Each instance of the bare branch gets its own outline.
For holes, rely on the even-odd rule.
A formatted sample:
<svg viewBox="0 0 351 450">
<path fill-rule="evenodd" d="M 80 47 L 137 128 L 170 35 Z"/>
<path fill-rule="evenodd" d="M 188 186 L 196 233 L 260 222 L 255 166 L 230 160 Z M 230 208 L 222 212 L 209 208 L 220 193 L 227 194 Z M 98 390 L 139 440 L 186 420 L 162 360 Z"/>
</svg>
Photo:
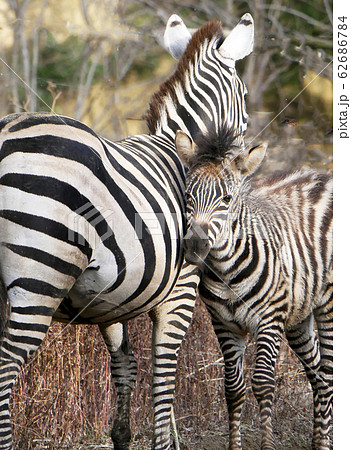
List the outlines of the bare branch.
<svg viewBox="0 0 351 450">
<path fill-rule="evenodd" d="M 270 6 L 266 6 L 265 9 L 281 11 L 301 18 L 311 25 L 324 30 L 328 30 L 329 32 L 330 27 L 331 26 L 323 23 L 323 22 L 313 19 L 312 17 L 297 10 L 278 5 L 272 5 Z"/>
<path fill-rule="evenodd" d="M 31 79 L 31 86 L 34 92 L 37 92 L 38 88 L 37 79 L 37 75 L 39 60 L 39 46 L 40 30 L 39 28 L 42 22 L 44 13 L 50 0 L 44 0 L 39 14 L 35 24 L 33 28 L 32 37 L 33 41 L 32 56 Z M 37 97 L 36 95 L 32 94 L 31 99 L 31 110 L 36 111 L 38 106 Z"/>
<path fill-rule="evenodd" d="M 77 119 L 81 119 L 83 115 L 84 109 L 84 103 L 88 96 L 98 63 L 100 58 L 102 54 L 102 44 L 100 43 L 98 48 L 94 55 L 93 60 L 88 70 L 89 60 L 88 55 L 84 62 L 84 70 L 81 71 L 81 76 L 79 86 L 75 112 L 75 116 Z M 85 73 L 86 73 L 86 77 L 84 82 Z"/>
<path fill-rule="evenodd" d="M 86 7 L 86 2 L 85 0 L 81 0 L 81 9 L 82 7 L 83 16 L 85 20 L 87 25 L 90 27 L 92 26 L 88 16 L 87 5 Z"/>
<path fill-rule="evenodd" d="M 325 7 L 330 23 L 333 24 L 333 17 L 331 9 L 329 2 L 329 0 L 324 0 L 324 3 Z"/>
</svg>

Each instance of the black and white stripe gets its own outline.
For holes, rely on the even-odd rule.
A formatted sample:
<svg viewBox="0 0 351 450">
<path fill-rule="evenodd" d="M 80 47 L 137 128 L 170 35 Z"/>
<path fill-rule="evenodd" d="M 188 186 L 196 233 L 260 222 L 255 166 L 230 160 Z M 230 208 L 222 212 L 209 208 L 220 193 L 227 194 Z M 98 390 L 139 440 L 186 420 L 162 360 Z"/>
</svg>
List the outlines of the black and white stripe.
<svg viewBox="0 0 351 450">
<path fill-rule="evenodd" d="M 191 136 L 195 142 L 210 128 L 215 128 L 218 132 L 224 125 L 235 130 L 235 143 L 239 146 L 243 145 L 248 119 L 245 102 L 247 91 L 246 86 L 237 74 L 235 66 L 236 61 L 245 57 L 252 51 L 254 30 L 252 17 L 246 13 L 225 40 L 220 22 L 210 22 L 199 30 L 194 35 L 180 61 L 177 69 L 171 78 L 164 83 L 156 94 L 152 97 L 149 110 L 146 116 L 149 128 L 155 134 L 165 136 L 172 140 L 179 129 Z M 178 40 L 181 40 L 183 23 L 177 16 L 172 15 L 168 34 L 174 31 L 172 24 L 172 17 L 179 34 Z M 199 51 L 199 42 L 202 43 Z"/>
<path fill-rule="evenodd" d="M 219 23 L 209 23 L 196 33 L 185 50 L 174 76 L 165 82 L 151 101 L 147 121 L 152 134 L 131 137 L 117 143 L 106 140 L 78 121 L 53 114 L 17 114 L 8 116 L 0 122 L 0 294 L 1 301 L 0 396 L 0 449 L 12 449 L 12 438 L 9 411 L 11 388 L 22 365 L 38 347 L 44 338 L 52 319 L 68 322 L 98 324 L 111 355 L 111 367 L 118 394 L 118 415 L 111 433 L 115 449 L 128 449 L 130 440 L 129 411 L 130 396 L 136 377 L 136 364 L 128 342 L 125 321 L 149 311 L 154 323 L 153 340 L 154 380 L 153 389 L 155 411 L 153 448 L 170 449 L 170 416 L 178 348 L 191 320 L 198 280 L 198 267 L 183 262 L 184 208 L 184 170 L 174 145 L 174 133 L 180 128 L 192 133 L 194 139 L 207 122 L 224 123 L 237 127 L 238 142 L 242 143 L 242 133 L 246 127 L 244 97 L 244 88 L 235 71 L 235 60 L 227 50 L 221 54 L 231 36 L 224 40 Z M 236 36 L 243 33 L 243 47 L 239 60 L 252 50 L 253 23 L 240 22 L 233 31 Z M 174 17 L 168 25 L 167 30 L 174 27 Z M 173 49 L 177 33 L 169 42 Z"/>
<path fill-rule="evenodd" d="M 256 341 L 256 355 L 252 386 L 260 407 L 260 416 L 263 435 L 261 449 L 274 450 L 274 443 L 271 416 L 274 388 L 274 367 L 281 342 L 285 332 L 290 345 L 302 362 L 313 389 L 314 401 L 314 423 L 313 448 L 327 450 L 330 445 L 329 438 L 332 407 L 332 181 L 329 175 L 308 171 L 276 174 L 255 185 L 248 177 L 260 164 L 265 154 L 266 146 L 262 145 L 249 150 L 241 151 L 224 141 L 220 151 L 222 156 L 214 154 L 210 158 L 206 143 L 216 140 L 216 132 L 212 132 L 196 150 L 187 178 L 187 207 L 189 227 L 186 239 L 186 260 L 201 266 L 203 271 L 199 288 L 200 295 L 209 309 L 225 361 L 225 389 L 230 421 L 230 450 L 241 448 L 240 429 L 240 416 L 245 394 L 245 383 L 243 375 L 243 357 L 248 333 L 253 333 Z M 191 152 L 191 140 L 187 142 Z"/>
</svg>

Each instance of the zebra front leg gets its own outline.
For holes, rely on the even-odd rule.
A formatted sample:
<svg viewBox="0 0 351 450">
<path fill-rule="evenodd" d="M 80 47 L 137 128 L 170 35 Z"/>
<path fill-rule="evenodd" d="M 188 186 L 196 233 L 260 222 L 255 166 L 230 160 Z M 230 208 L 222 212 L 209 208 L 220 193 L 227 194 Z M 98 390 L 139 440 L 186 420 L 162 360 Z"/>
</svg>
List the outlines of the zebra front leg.
<svg viewBox="0 0 351 450">
<path fill-rule="evenodd" d="M 256 341 L 256 352 L 254 373 L 252 379 L 252 388 L 259 405 L 262 436 L 261 450 L 275 450 L 272 423 L 272 407 L 274 395 L 275 383 L 274 374 L 275 366 L 283 334 L 283 330 L 281 324 L 270 324 L 269 327 L 258 330 Z"/>
<path fill-rule="evenodd" d="M 178 280 L 172 292 L 163 303 L 150 312 L 150 316 L 153 322 L 153 340 L 152 344 L 153 356 L 153 389 L 154 411 L 154 426 L 153 449 L 158 450 L 168 450 L 171 446 L 170 430 L 171 416 L 171 408 L 174 396 L 176 368 L 178 351 L 182 341 L 191 321 L 196 297 L 196 291 L 199 280 L 199 271 L 197 267 L 186 263 L 184 263 Z"/>
<path fill-rule="evenodd" d="M 229 418 L 229 450 L 241 450 L 241 442 L 240 425 L 242 408 L 245 400 L 246 386 L 245 380 L 243 374 L 243 358 L 246 345 L 246 337 L 234 334 L 225 328 L 222 323 L 212 319 L 213 326 L 219 342 L 224 359 L 225 369 L 225 393 Z"/>
<path fill-rule="evenodd" d="M 112 429 L 111 436 L 115 450 L 128 450 L 131 438 L 130 423 L 130 401 L 131 395 L 137 376 L 137 365 L 129 343 L 127 324 L 116 323 L 107 327 L 100 326 L 100 329 L 111 357 L 111 370 L 112 378 L 115 384 L 117 392 L 117 414 Z"/>
</svg>

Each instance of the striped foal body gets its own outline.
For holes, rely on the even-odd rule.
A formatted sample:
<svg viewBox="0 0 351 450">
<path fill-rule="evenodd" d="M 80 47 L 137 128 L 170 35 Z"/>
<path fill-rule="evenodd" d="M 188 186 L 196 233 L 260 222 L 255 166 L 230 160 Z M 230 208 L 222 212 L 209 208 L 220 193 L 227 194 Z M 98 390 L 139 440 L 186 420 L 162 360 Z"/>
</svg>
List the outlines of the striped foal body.
<svg viewBox="0 0 351 450">
<path fill-rule="evenodd" d="M 64 322 L 98 324 L 111 356 L 111 369 L 118 396 L 117 415 L 112 431 L 114 449 L 127 450 L 130 442 L 129 407 L 131 392 L 136 379 L 136 363 L 128 342 L 127 320 L 148 311 L 153 321 L 153 350 L 154 450 L 170 449 L 170 414 L 174 391 L 177 352 L 191 319 L 199 277 L 197 267 L 184 261 L 182 245 L 184 230 L 184 170 L 173 143 L 176 130 L 183 127 L 195 139 L 199 129 L 205 129 L 209 122 L 218 124 L 222 121 L 237 129 L 240 135 L 246 129 L 245 88 L 236 73 L 230 51 L 232 38 L 243 35 L 242 44 L 235 46 L 235 56 L 242 58 L 252 51 L 253 24 L 248 14 L 224 40 L 220 24 L 212 22 L 199 29 L 191 38 L 179 16 L 172 16 L 167 26 L 165 38 L 171 51 L 181 57 L 175 74 L 161 86 L 150 102 L 147 121 L 151 134 L 136 136 L 114 143 L 99 136 L 86 126 L 70 118 L 49 114 L 13 114 L 0 121 L 0 344 L 0 450 L 13 449 L 9 409 L 9 402 L 12 386 L 21 367 L 38 347 L 44 338 L 52 319 Z M 239 46 L 244 44 L 244 51 L 238 55 Z"/>
<path fill-rule="evenodd" d="M 275 174 L 255 184 L 248 176 L 261 162 L 267 148 L 263 145 L 241 152 L 226 141 L 222 147 L 221 158 L 210 158 L 203 147 L 218 137 L 214 131 L 197 150 L 189 148 L 193 153 L 187 180 L 187 209 L 189 225 L 187 237 L 185 259 L 202 267 L 202 273 L 199 292 L 210 313 L 225 361 L 225 389 L 230 421 L 230 450 L 241 449 L 240 417 L 245 395 L 245 383 L 243 373 L 243 359 L 248 332 L 255 336 L 256 353 L 252 387 L 259 404 L 262 433 L 262 450 L 275 449 L 271 420 L 274 385 L 274 367 L 284 332 L 290 345 L 304 366 L 313 390 L 314 402 L 314 420 L 313 449 L 328 450 L 332 407 L 332 181 L 329 175 L 308 171 Z M 314 321 L 318 329 L 315 333 Z"/>
</svg>

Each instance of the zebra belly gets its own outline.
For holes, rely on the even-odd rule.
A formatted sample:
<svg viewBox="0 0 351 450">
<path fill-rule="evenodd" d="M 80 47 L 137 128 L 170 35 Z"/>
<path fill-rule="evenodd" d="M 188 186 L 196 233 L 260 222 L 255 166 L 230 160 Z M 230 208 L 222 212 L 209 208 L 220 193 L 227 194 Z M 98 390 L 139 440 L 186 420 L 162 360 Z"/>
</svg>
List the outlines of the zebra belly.
<svg viewBox="0 0 351 450">
<path fill-rule="evenodd" d="M 102 323 L 115 322 L 129 319 L 149 310 L 162 301 L 171 289 L 178 273 L 177 267 L 165 265 L 166 257 L 166 252 L 159 250 L 157 262 L 145 261 L 144 256 L 141 252 L 137 254 L 130 253 L 130 258 L 121 269 L 116 264 L 113 255 L 105 249 L 101 253 L 95 252 L 93 261 L 77 280 L 70 292 L 68 297 L 62 303 L 54 317 L 55 320 L 66 321 L 73 320 L 78 323 Z M 118 282 L 120 275 L 119 270 L 123 270 L 122 281 Z M 146 273 L 145 266 L 148 270 Z"/>
</svg>

